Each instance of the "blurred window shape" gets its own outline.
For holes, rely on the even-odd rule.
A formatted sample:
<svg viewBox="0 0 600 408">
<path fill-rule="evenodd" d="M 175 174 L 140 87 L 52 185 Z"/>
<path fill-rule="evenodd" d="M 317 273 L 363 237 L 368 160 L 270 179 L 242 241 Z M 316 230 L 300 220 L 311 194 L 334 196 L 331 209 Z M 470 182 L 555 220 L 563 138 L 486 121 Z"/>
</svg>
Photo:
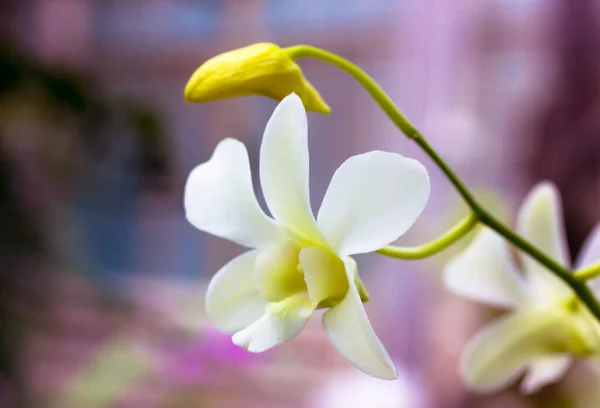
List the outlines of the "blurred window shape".
<svg viewBox="0 0 600 408">
<path fill-rule="evenodd" d="M 412 1 L 399 2 L 392 0 L 333 0 L 323 1 L 315 0 L 291 1 L 265 0 L 266 26 L 276 32 L 295 30 L 305 30 L 311 27 L 323 27 L 329 29 L 338 29 L 342 28 L 351 29 L 349 24 L 359 24 L 371 21 L 396 21 L 399 13 L 411 6 Z"/>
<path fill-rule="evenodd" d="M 125 49 L 136 48 L 149 51 L 161 47 L 169 47 L 174 41 L 191 40 L 196 40 L 208 41 L 214 38 L 220 21 L 219 15 L 224 12 L 224 3 L 217 0 L 190 1 L 129 0 L 125 2 L 117 1 L 106 1 L 94 2 L 94 28 L 95 38 L 101 43 L 107 43 L 116 45 Z"/>
</svg>

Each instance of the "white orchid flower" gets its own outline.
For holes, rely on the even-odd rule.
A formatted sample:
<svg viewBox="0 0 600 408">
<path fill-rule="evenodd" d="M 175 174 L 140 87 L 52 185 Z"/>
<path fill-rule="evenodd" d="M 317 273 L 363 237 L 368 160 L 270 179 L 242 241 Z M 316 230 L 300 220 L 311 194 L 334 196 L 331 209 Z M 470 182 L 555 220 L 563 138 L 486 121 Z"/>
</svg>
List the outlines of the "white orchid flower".
<svg viewBox="0 0 600 408">
<path fill-rule="evenodd" d="M 586 307 L 578 300 L 570 287 L 534 260 L 522 253 L 518 254 L 523 273 L 519 272 L 507 243 L 493 231 L 486 229 L 479 233 L 468 249 L 451 261 L 445 269 L 445 283 L 455 293 L 486 304 L 510 309 L 512 312 L 486 327 L 473 337 L 464 351 L 461 363 L 461 373 L 468 386 L 480 392 L 490 392 L 506 386 L 525 372 L 525 376 L 521 386 L 522 392 L 531 393 L 545 385 L 559 380 L 568 368 L 574 357 L 585 357 L 600 351 L 599 326 Z M 565 239 L 560 198 L 557 190 L 551 183 L 545 182 L 537 185 L 529 194 L 521 208 L 518 219 L 518 230 L 527 239 L 564 266 L 571 266 Z M 600 225 L 590 237 L 576 264 L 578 268 L 590 265 L 600 259 Z"/>
<path fill-rule="evenodd" d="M 426 170 L 420 163 L 397 154 L 374 151 L 349 158 L 335 172 L 315 221 L 309 201 L 309 160 L 306 113 L 299 97 L 292 93 L 277 106 L 266 127 L 260 151 L 260 182 L 272 219 L 262 211 L 254 195 L 247 151 L 242 143 L 233 139 L 226 139 L 219 143 L 210 159 L 193 170 L 186 184 L 184 201 L 187 218 L 196 228 L 253 249 L 235 258 L 218 271 L 210 283 L 206 295 L 207 314 L 220 330 L 232 333 L 234 343 L 253 352 L 261 352 L 292 339 L 300 333 L 314 310 L 324 307 L 323 324 L 333 345 L 357 368 L 373 376 L 385 379 L 396 379 L 396 370 L 385 349 L 371 327 L 361 300 L 365 300 L 366 293 L 358 276 L 356 263 L 349 255 L 374 251 L 392 242 L 408 230 L 425 207 L 429 194 L 429 180 Z"/>
</svg>

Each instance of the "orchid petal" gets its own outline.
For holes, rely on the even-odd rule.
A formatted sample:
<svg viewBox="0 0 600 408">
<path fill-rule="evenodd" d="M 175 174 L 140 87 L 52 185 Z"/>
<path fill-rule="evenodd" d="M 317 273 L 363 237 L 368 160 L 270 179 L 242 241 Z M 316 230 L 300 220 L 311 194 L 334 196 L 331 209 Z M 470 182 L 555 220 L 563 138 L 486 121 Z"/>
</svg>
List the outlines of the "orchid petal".
<svg viewBox="0 0 600 408">
<path fill-rule="evenodd" d="M 363 253 L 374 251 L 396 240 L 409 229 L 423 210 L 428 200 L 430 188 L 429 179 L 426 169 L 416 160 L 406 158 L 398 154 L 375 151 L 351 157 L 338 168 L 333 177 L 323 200 L 317 219 L 318 224 L 329 245 L 341 256 Z"/>
<path fill-rule="evenodd" d="M 282 301 L 269 304 L 265 314 L 258 320 L 246 328 L 234 334 L 232 339 L 233 343 L 246 349 L 251 352 L 258 353 L 265 351 L 275 346 L 291 340 L 299 334 L 305 326 L 313 311 L 310 301 L 306 293 L 298 293 Z"/>
<path fill-rule="evenodd" d="M 447 287 L 457 294 L 481 302 L 495 306 L 513 308 L 523 303 L 527 295 L 525 283 L 512 260 L 508 246 L 501 237 L 491 230 L 483 229 L 475 238 L 468 248 L 449 262 L 445 269 L 444 280 Z"/>
<path fill-rule="evenodd" d="M 475 390 L 481 392 L 493 392 L 507 385 L 514 380 L 535 360 L 549 354 L 558 352 L 567 345 L 573 334 L 568 325 L 565 315 L 547 310 L 535 309 L 514 313 L 502 318 L 483 329 L 470 340 L 463 353 L 461 364 L 461 373 L 466 383 Z"/>
<path fill-rule="evenodd" d="M 234 139 L 225 139 L 218 144 L 210 160 L 196 167 L 191 173 L 186 183 L 184 195 L 184 205 L 188 221 L 197 228 L 208 233 L 227 239 L 248 247 L 264 247 L 281 241 L 282 231 L 273 220 L 266 216 L 259 206 L 253 191 L 248 155 L 245 146 L 240 142 Z"/>
<path fill-rule="evenodd" d="M 358 369 L 374 377 L 390 380 L 397 378 L 397 371 L 387 352 L 371 326 L 354 283 L 354 277 L 356 273 L 356 263 L 350 257 L 344 260 L 349 285 L 349 289 L 345 297 L 341 302 L 323 314 L 323 325 L 332 343 L 345 358 Z"/>
<path fill-rule="evenodd" d="M 296 94 L 292 93 L 282 100 L 275 110 L 267 124 L 263 137 L 260 154 L 260 176 L 262 189 L 267 204 L 274 218 L 283 223 L 292 230 L 307 239 L 317 242 L 321 242 L 321 235 L 318 229 L 310 206 L 309 189 L 309 156 L 307 136 L 307 122 L 306 113 L 301 100 Z"/>
<path fill-rule="evenodd" d="M 521 385 L 522 392 L 526 394 L 530 394 L 535 392 L 545 385 L 556 382 L 561 379 L 572 363 L 572 358 L 567 355 L 553 355 L 549 356 L 541 357 L 532 362 L 525 376 Z"/>
<path fill-rule="evenodd" d="M 583 245 L 576 262 L 576 268 L 579 269 L 587 267 L 600 261 L 600 222 L 591 232 Z M 588 280 L 588 284 L 598 297 L 600 294 L 600 277 Z"/>
<path fill-rule="evenodd" d="M 575 263 L 577 269 L 578 269 L 590 266 L 596 262 L 600 261 L 600 223 L 595 226 L 595 227 L 590 233 L 584 243 Z"/>
<path fill-rule="evenodd" d="M 211 280 L 208 287 L 205 300 L 207 314 L 216 327 L 222 331 L 232 333 L 240 330 L 253 323 L 263 315 L 267 304 L 262 298 L 254 285 L 254 265 L 259 251 L 249 251 L 233 259 L 219 270 Z"/>
<path fill-rule="evenodd" d="M 518 220 L 518 231 L 546 254 L 553 258 L 560 264 L 566 267 L 570 264 L 568 251 L 566 243 L 560 198 L 556 187 L 548 182 L 543 182 L 534 187 L 525 200 L 520 210 Z M 532 258 L 525 254 L 521 253 L 526 277 L 532 288 L 541 299 L 549 299 L 564 298 L 572 296 L 572 292 L 561 280 Z"/>
</svg>

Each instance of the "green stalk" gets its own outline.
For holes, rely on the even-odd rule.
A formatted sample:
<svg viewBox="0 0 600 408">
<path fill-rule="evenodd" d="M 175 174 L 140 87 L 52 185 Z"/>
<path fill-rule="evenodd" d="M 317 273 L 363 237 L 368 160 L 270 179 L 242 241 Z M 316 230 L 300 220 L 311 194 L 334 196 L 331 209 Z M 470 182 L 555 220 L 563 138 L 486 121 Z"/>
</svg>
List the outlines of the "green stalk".
<svg viewBox="0 0 600 408">
<path fill-rule="evenodd" d="M 313 58 L 329 63 L 343 70 L 349 74 L 369 93 L 391 120 L 407 137 L 416 142 L 444 173 L 473 212 L 478 217 L 479 221 L 495 231 L 502 236 L 512 244 L 544 266 L 571 287 L 596 318 L 600 321 L 600 305 L 584 282 L 575 277 L 570 271 L 564 268 L 554 260 L 534 245 L 513 231 L 481 206 L 461 180 L 448 165 L 429 144 L 412 123 L 406 118 L 393 101 L 373 79 L 359 67 L 340 56 L 318 48 L 307 45 L 298 45 L 284 49 L 292 59 Z"/>
<path fill-rule="evenodd" d="M 414 260 L 426 258 L 438 253 L 447 248 L 462 238 L 474 229 L 478 223 L 478 216 L 472 213 L 440 237 L 434 240 L 417 247 L 409 247 L 387 246 L 377 251 L 379 254 L 391 257 L 408 260 Z"/>
<path fill-rule="evenodd" d="M 597 262 L 587 267 L 582 268 L 574 272 L 575 278 L 581 281 L 587 281 L 595 278 L 600 276 L 600 262 Z"/>
</svg>

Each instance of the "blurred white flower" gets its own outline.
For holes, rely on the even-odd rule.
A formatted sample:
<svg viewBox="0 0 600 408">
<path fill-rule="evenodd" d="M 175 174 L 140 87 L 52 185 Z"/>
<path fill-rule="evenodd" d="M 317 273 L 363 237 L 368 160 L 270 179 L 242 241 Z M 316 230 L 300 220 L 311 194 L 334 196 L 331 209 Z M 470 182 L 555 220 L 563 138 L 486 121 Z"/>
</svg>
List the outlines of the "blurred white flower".
<svg viewBox="0 0 600 408">
<path fill-rule="evenodd" d="M 298 96 L 290 94 L 276 108 L 266 127 L 260 151 L 260 179 L 263 193 L 273 218 L 268 217 L 261 209 L 254 194 L 247 151 L 242 143 L 233 139 L 226 139 L 219 143 L 211 159 L 195 168 L 190 175 L 186 185 L 184 201 L 187 219 L 198 229 L 254 249 L 235 258 L 218 271 L 210 283 L 206 295 L 207 314 L 220 330 L 234 334 L 232 342 L 253 352 L 262 352 L 299 335 L 315 308 L 328 308 L 323 317 L 323 323 L 332 343 L 357 368 L 375 377 L 390 379 L 397 377 L 394 365 L 370 324 L 362 304 L 368 297 L 358 275 L 356 263 L 349 255 L 374 251 L 394 241 L 408 229 L 423 210 L 429 195 L 429 180 L 426 170 L 420 163 L 397 154 L 375 151 L 351 157 L 335 172 L 315 221 L 309 201 L 309 161 L 306 112 Z"/>
<path fill-rule="evenodd" d="M 307 407 L 312 408 L 363 408 L 367 407 L 386 408 L 413 408 L 427 406 L 425 389 L 417 378 L 411 376 L 400 368 L 398 379 L 392 382 L 384 382 L 361 375 L 355 371 L 349 372 L 333 373 L 323 384 L 312 391 L 308 398 Z"/>
<path fill-rule="evenodd" d="M 518 254 L 523 273 L 521 274 L 513 260 L 507 243 L 493 231 L 485 229 L 475 239 L 469 248 L 450 262 L 445 269 L 445 283 L 454 293 L 494 306 L 510 309 L 510 313 L 477 333 L 464 350 L 461 365 L 461 373 L 468 386 L 482 392 L 492 392 L 510 383 L 526 372 L 521 388 L 523 392 L 530 393 L 549 383 L 559 380 L 568 368 L 573 358 L 589 356 L 600 350 L 600 332 L 598 323 L 566 284 L 534 260 L 523 253 Z M 529 194 L 521 208 L 518 219 L 518 230 L 524 237 L 564 266 L 570 266 L 569 255 L 565 240 L 560 200 L 557 189 L 551 183 L 540 183 Z M 600 259 L 600 225 L 591 235 L 576 264 L 577 268 L 585 267 Z"/>
</svg>

